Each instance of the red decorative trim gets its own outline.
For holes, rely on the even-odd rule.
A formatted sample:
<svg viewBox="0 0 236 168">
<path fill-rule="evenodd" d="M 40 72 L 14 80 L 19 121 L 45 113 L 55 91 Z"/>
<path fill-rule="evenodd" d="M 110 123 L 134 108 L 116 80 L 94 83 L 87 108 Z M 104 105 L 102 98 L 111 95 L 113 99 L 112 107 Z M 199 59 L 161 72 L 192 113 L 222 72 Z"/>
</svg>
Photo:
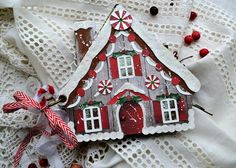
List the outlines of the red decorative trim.
<svg viewBox="0 0 236 168">
<path fill-rule="evenodd" d="M 150 51 L 147 49 L 143 49 L 142 51 L 142 55 L 145 56 L 150 56 Z"/>
<path fill-rule="evenodd" d="M 135 55 L 133 56 L 134 68 L 135 72 L 135 76 L 142 76 L 142 69 L 140 57 L 139 55 Z"/>
<path fill-rule="evenodd" d="M 96 78 L 97 73 L 93 70 L 89 70 L 88 75 L 90 78 Z"/>
<path fill-rule="evenodd" d="M 126 89 L 116 95 L 112 98 L 109 100 L 107 104 L 110 105 L 117 103 L 118 99 L 122 97 L 125 93 L 129 91 L 130 92 L 137 96 L 140 96 L 143 101 L 148 101 L 152 99 L 144 94 L 137 92 L 134 91 L 129 89 Z"/>
<path fill-rule="evenodd" d="M 176 76 L 172 78 L 171 83 L 174 85 L 178 85 L 179 84 L 181 80 L 180 81 L 179 77 L 176 77 Z"/>
<path fill-rule="evenodd" d="M 110 69 L 112 78 L 114 79 L 119 78 L 118 67 L 117 58 L 111 57 L 109 59 L 110 65 Z"/>
<path fill-rule="evenodd" d="M 108 110 L 107 106 L 104 106 L 100 108 L 101 116 L 102 124 L 102 128 L 105 129 L 109 129 L 110 127 L 109 121 Z"/>
<path fill-rule="evenodd" d="M 85 94 L 85 92 L 83 88 L 78 88 L 77 91 L 77 95 L 80 95 L 78 96 L 83 97 Z"/>
<path fill-rule="evenodd" d="M 109 42 L 114 43 L 115 43 L 117 39 L 115 35 L 111 35 L 109 38 Z"/>
<path fill-rule="evenodd" d="M 131 42 L 135 41 L 135 37 L 136 38 L 134 33 L 130 33 L 128 36 L 128 41 Z"/>
<path fill-rule="evenodd" d="M 178 102 L 178 106 L 179 116 L 179 120 L 182 121 L 188 121 L 188 117 L 186 103 L 184 98 L 182 96 Z"/>
<path fill-rule="evenodd" d="M 164 67 L 163 64 L 161 64 L 160 62 L 156 64 L 156 70 L 158 71 L 162 71 Z"/>
<path fill-rule="evenodd" d="M 107 58 L 105 53 L 103 52 L 101 53 L 100 53 L 98 57 L 99 61 L 105 61 L 106 59 Z"/>
</svg>

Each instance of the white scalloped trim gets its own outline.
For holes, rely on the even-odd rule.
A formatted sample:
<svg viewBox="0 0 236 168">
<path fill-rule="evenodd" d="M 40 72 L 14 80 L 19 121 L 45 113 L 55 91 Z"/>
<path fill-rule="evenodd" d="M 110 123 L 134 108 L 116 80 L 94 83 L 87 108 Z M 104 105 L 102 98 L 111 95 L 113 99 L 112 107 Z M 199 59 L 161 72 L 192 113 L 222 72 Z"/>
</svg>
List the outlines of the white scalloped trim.
<svg viewBox="0 0 236 168">
<path fill-rule="evenodd" d="M 155 127 L 149 127 L 143 128 L 142 133 L 145 135 L 159 133 L 163 133 L 179 131 L 185 131 L 189 129 L 193 129 L 195 128 L 194 119 L 194 111 L 193 109 L 189 109 L 188 114 L 189 114 L 188 121 L 190 122 L 186 123 L 181 123 L 180 125 L 180 123 L 168 125 L 157 126 Z"/>
<path fill-rule="evenodd" d="M 71 120 L 69 123 L 68 121 L 68 126 L 75 135 L 77 140 L 79 141 L 77 142 L 86 142 L 90 141 L 105 140 L 109 140 L 109 139 L 113 140 L 118 139 L 122 139 L 124 136 L 123 132 L 102 132 L 86 134 L 80 134 L 76 135 L 75 133 L 74 124 Z"/>
<path fill-rule="evenodd" d="M 96 141 L 99 140 L 109 140 L 122 139 L 124 136 L 125 135 L 121 132 L 98 132 L 100 133 L 84 134 L 85 135 L 80 134 L 76 135 L 76 137 L 79 143 L 80 142 Z"/>
</svg>

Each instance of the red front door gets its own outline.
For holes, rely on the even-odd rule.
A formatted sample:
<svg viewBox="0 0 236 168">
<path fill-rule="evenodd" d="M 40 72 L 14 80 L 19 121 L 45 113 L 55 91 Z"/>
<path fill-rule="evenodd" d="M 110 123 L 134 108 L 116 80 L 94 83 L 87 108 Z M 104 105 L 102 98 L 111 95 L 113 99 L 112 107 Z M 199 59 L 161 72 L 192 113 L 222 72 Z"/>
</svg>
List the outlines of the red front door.
<svg viewBox="0 0 236 168">
<path fill-rule="evenodd" d="M 143 123 L 143 112 L 141 106 L 137 103 L 129 102 L 125 102 L 121 107 L 119 113 L 119 115 L 121 127 L 122 130 L 125 135 L 138 134 L 142 133 Z"/>
</svg>

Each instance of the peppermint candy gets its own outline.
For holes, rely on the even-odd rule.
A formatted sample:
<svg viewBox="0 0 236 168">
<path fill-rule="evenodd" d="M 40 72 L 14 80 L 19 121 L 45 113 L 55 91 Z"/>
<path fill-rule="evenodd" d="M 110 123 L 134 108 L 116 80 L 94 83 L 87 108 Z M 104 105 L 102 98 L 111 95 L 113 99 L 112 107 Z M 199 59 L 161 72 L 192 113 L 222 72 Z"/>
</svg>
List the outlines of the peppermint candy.
<svg viewBox="0 0 236 168">
<path fill-rule="evenodd" d="M 103 80 L 99 82 L 98 86 L 98 90 L 100 94 L 106 95 L 111 93 L 113 88 L 113 86 L 110 80 Z"/>
<path fill-rule="evenodd" d="M 153 90 L 154 90 L 160 86 L 160 81 L 158 77 L 154 75 L 151 75 L 147 77 L 145 81 L 145 85 L 148 89 Z"/>
<path fill-rule="evenodd" d="M 122 9 L 115 11 L 111 14 L 110 21 L 110 23 L 114 29 L 119 30 L 124 30 L 128 29 L 131 25 L 132 21 L 132 16 L 126 11 Z"/>
</svg>

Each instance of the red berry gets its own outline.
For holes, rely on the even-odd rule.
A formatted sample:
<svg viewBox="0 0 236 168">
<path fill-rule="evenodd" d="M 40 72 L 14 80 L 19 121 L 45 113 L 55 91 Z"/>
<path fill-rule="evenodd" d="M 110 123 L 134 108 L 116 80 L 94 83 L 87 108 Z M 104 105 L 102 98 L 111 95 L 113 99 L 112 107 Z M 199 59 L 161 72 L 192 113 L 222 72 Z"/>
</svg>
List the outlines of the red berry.
<svg viewBox="0 0 236 168">
<path fill-rule="evenodd" d="M 89 70 L 88 75 L 90 78 L 95 78 L 96 76 L 96 72 L 93 70 Z"/>
<path fill-rule="evenodd" d="M 143 49 L 142 54 L 144 56 L 149 56 L 150 54 L 149 50 L 147 49 Z"/>
<path fill-rule="evenodd" d="M 196 19 L 197 15 L 197 13 L 193 11 L 192 10 L 190 16 L 189 20 L 192 21 Z"/>
<path fill-rule="evenodd" d="M 195 31 L 192 32 L 192 37 L 194 41 L 195 41 L 199 40 L 201 36 L 200 33 L 201 32 Z"/>
<path fill-rule="evenodd" d="M 157 63 L 156 66 L 156 70 L 158 71 L 162 71 L 164 67 L 163 64 L 159 63 Z"/>
<path fill-rule="evenodd" d="M 98 59 L 101 61 L 105 61 L 106 59 L 106 54 L 103 52 L 99 54 Z"/>
<path fill-rule="evenodd" d="M 116 36 L 115 35 L 111 35 L 109 39 L 109 40 L 111 43 L 115 43 L 116 41 Z"/>
<path fill-rule="evenodd" d="M 29 164 L 28 168 L 37 168 L 36 164 L 34 163 L 30 163 L 32 164 Z"/>
<path fill-rule="evenodd" d="M 129 42 L 131 42 L 135 41 L 135 37 L 136 39 L 135 34 L 131 33 L 130 33 L 128 37 Z"/>
<path fill-rule="evenodd" d="M 185 44 L 190 45 L 193 41 L 193 37 L 190 35 L 188 35 L 184 37 L 184 40 Z"/>
<path fill-rule="evenodd" d="M 171 82 L 173 85 L 177 85 L 181 82 L 180 81 L 179 77 L 176 77 L 176 76 L 172 78 Z"/>
<path fill-rule="evenodd" d="M 209 50 L 205 48 L 204 48 L 199 51 L 199 55 L 202 57 L 205 57 L 209 52 Z"/>
<path fill-rule="evenodd" d="M 48 160 L 46 159 L 39 159 L 39 164 L 41 167 L 45 167 L 49 165 L 48 162 Z"/>
<path fill-rule="evenodd" d="M 78 96 L 83 97 L 85 94 L 85 92 L 83 88 L 78 88 L 77 91 L 77 95 L 80 95 Z"/>
</svg>

